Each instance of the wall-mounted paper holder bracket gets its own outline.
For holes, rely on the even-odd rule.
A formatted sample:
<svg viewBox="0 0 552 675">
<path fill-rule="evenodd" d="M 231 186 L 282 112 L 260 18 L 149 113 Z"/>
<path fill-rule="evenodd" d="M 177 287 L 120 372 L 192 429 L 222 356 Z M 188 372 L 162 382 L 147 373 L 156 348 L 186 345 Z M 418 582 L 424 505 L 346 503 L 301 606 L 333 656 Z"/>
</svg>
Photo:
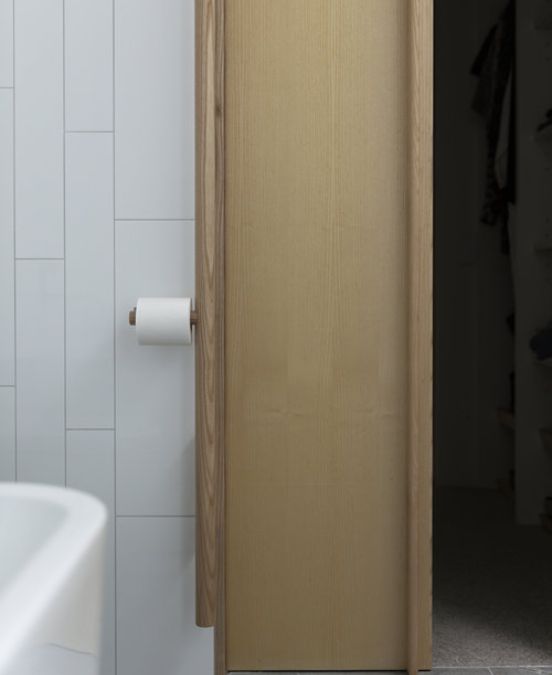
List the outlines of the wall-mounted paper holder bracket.
<svg viewBox="0 0 552 675">
<path fill-rule="evenodd" d="M 136 316 L 137 308 L 135 307 L 129 311 L 129 318 L 128 318 L 130 326 L 136 326 Z M 192 310 L 190 314 L 190 322 L 192 327 L 197 326 L 198 322 L 198 314 L 196 310 Z"/>
</svg>

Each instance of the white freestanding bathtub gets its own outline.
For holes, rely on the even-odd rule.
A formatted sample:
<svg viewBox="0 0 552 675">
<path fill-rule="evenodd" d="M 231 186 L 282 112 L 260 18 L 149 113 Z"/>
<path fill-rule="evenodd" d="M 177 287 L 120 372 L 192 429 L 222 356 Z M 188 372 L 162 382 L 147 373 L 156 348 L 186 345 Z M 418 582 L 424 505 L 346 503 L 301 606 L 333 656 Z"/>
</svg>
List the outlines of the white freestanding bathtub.
<svg viewBox="0 0 552 675">
<path fill-rule="evenodd" d="M 97 675 L 98 667 L 103 575 L 103 549 L 107 516 L 105 507 L 95 498 L 69 489 L 27 484 L 0 483 L 0 675 Z"/>
</svg>

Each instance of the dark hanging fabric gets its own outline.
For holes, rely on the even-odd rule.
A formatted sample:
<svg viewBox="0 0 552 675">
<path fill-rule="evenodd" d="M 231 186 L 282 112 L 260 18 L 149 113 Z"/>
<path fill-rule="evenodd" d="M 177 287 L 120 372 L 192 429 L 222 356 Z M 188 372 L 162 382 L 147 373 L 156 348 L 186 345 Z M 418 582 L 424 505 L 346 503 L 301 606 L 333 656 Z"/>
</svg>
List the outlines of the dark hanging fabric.
<svg viewBox="0 0 552 675">
<path fill-rule="evenodd" d="M 535 334 L 530 341 L 530 347 L 539 361 L 547 360 L 552 358 L 552 324 L 550 324 Z"/>
<path fill-rule="evenodd" d="M 546 113 L 545 120 L 538 125 L 537 129 L 537 133 L 542 132 L 546 130 L 551 127 L 552 127 L 552 109 L 550 109 L 546 111 Z"/>
<path fill-rule="evenodd" d="M 503 248 L 508 251 L 508 203 L 515 203 L 516 193 L 516 128 L 515 46 L 515 0 L 510 0 L 497 23 L 488 34 L 476 58 L 471 71 L 479 80 L 473 103 L 474 110 L 484 118 L 486 126 L 487 146 L 487 159 L 485 196 L 480 220 L 489 225 L 501 225 L 503 229 Z M 505 116 L 509 113 L 507 137 L 507 177 L 501 185 L 497 175 L 497 153 L 501 139 L 501 130 Z"/>
</svg>

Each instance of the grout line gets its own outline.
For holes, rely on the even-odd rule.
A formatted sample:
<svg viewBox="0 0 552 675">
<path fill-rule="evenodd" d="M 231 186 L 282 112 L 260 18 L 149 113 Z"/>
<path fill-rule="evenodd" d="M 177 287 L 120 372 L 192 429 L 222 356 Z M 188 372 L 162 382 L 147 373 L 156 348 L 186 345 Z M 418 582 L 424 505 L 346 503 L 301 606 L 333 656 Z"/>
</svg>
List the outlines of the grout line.
<svg viewBox="0 0 552 675">
<path fill-rule="evenodd" d="M 65 130 L 65 134 L 114 134 L 113 130 Z"/>
<path fill-rule="evenodd" d="M 0 384 L 0 388 L 10 388 L 15 389 L 15 384 L 11 385 L 4 384 Z"/>
<path fill-rule="evenodd" d="M 116 210 L 115 202 L 116 198 L 115 167 L 115 68 L 115 0 L 112 0 L 111 6 L 112 36 L 112 140 L 112 185 L 113 227 L 112 248 L 113 270 L 113 423 L 114 427 L 113 440 L 113 533 L 114 540 L 113 565 L 113 605 L 114 617 L 113 622 L 114 660 L 114 671 L 116 675 L 118 668 L 118 606 L 117 553 L 117 437 L 116 429 L 117 425 L 117 376 L 116 305 Z"/>
<path fill-rule="evenodd" d="M 197 517 L 193 514 L 176 515 L 172 514 L 164 515 L 154 514 L 117 514 L 116 519 L 130 519 L 134 518 L 153 519 L 162 519 L 166 518 L 177 519 L 186 518 L 188 519 Z"/>
<path fill-rule="evenodd" d="M 66 431 L 75 432 L 81 431 L 86 432 L 92 432 L 99 431 L 103 432 L 110 431 L 112 432 L 116 430 L 112 427 L 66 427 Z"/>
<path fill-rule="evenodd" d="M 66 252 L 66 204 L 67 200 L 66 181 L 66 166 L 67 162 L 66 141 L 66 32 L 66 1 L 62 0 L 62 38 L 63 78 L 63 128 L 64 132 L 63 137 L 63 244 L 64 276 L 63 282 L 64 286 L 64 394 L 64 427 L 67 423 L 67 275 Z M 64 433 L 65 475 L 65 484 L 67 487 L 67 429 Z"/>
<path fill-rule="evenodd" d="M 64 257 L 15 257 L 16 262 L 17 261 L 64 261 Z"/>
<path fill-rule="evenodd" d="M 12 90 L 14 89 L 14 85 L 2 85 L 1 87 L 0 85 L 0 90 Z"/>
<path fill-rule="evenodd" d="M 14 383 L 17 387 L 17 313 L 16 290 L 17 286 L 16 243 L 16 154 L 15 150 L 16 142 L 16 71 L 15 67 L 16 55 L 15 4 L 15 0 L 12 0 L 12 81 L 13 85 L 12 108 L 12 143 L 13 165 L 12 188 L 13 207 L 12 220 L 13 242 L 13 273 L 14 277 L 13 292 L 14 324 L 13 333 L 14 343 L 13 347 L 14 369 Z M 17 407 L 17 389 L 16 387 L 14 399 L 14 478 L 17 483 L 18 477 L 18 441 L 17 424 L 18 420 Z"/>
<path fill-rule="evenodd" d="M 192 223 L 196 220 L 193 218 L 157 218 L 154 217 L 150 218 L 115 218 L 115 222 L 190 222 Z"/>
</svg>

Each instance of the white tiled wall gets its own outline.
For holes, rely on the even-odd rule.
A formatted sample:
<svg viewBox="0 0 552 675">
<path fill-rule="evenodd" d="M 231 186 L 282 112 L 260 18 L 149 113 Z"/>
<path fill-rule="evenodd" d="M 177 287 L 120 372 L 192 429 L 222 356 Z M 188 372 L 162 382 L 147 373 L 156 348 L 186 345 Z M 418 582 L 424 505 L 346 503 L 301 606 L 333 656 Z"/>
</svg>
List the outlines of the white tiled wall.
<svg viewBox="0 0 552 675">
<path fill-rule="evenodd" d="M 89 428 L 114 428 L 114 312 L 113 139 L 111 133 L 67 133 L 65 147 L 65 162 L 66 174 L 65 187 L 66 349 L 67 427 L 72 429 Z"/>
<path fill-rule="evenodd" d="M 193 0 L 115 0 L 115 114 L 116 217 L 120 219 L 192 219 L 194 211 L 193 194 L 194 141 L 193 66 L 194 43 Z"/>
<path fill-rule="evenodd" d="M 14 345 L 15 318 L 14 309 L 14 294 L 15 272 L 14 249 L 14 160 L 13 149 L 14 145 L 13 106 L 13 89 L 0 89 L 0 324 L 2 328 L 0 332 L 0 385 L 13 385 L 15 380 Z"/>
<path fill-rule="evenodd" d="M 194 626 L 194 413 L 192 348 L 139 348 L 126 319 L 138 295 L 194 295 L 193 84 L 193 0 L 0 0 L 0 480 L 32 480 L 71 486 L 96 494 L 107 504 L 112 515 L 108 539 L 103 675 L 207 675 L 211 673 L 212 633 Z"/>
<path fill-rule="evenodd" d="M 113 105 L 113 0 L 65 0 L 65 131 L 113 131 L 114 110 Z"/>
<path fill-rule="evenodd" d="M 0 0 L 0 87 L 11 87 L 13 84 L 13 0 Z"/>
<path fill-rule="evenodd" d="M 116 391 L 117 405 L 117 507 L 119 515 L 136 517 L 146 515 L 189 516 L 194 514 L 194 379 L 192 350 L 180 347 L 141 347 L 137 345 L 133 330 L 126 326 L 128 308 L 132 306 L 136 297 L 145 295 L 160 296 L 193 295 L 194 281 L 194 229 L 192 221 L 125 221 L 117 223 L 116 232 L 117 273 L 116 277 L 117 341 Z"/>
<path fill-rule="evenodd" d="M 63 155 L 64 135 L 63 2 L 59 0 L 16 0 L 14 7 L 15 34 L 14 47 L 15 136 L 16 255 L 20 258 L 64 258 L 64 160 Z"/>
<path fill-rule="evenodd" d="M 64 343 L 64 263 L 60 260 L 25 260 L 16 260 L 16 412 L 17 477 L 21 480 L 61 484 L 65 481 L 65 440 Z"/>
<path fill-rule="evenodd" d="M 15 477 L 16 467 L 15 428 L 15 393 L 13 387 L 0 387 L 0 444 L 2 451 L 0 454 L 0 475 L 3 479 Z"/>
<path fill-rule="evenodd" d="M 187 675 L 205 675 L 211 671 L 212 648 L 210 634 L 203 629 L 193 628 L 194 612 L 194 518 L 144 518 L 124 518 L 118 524 L 117 555 L 118 606 L 118 642 L 119 646 L 118 675 L 181 673 Z"/>
</svg>

